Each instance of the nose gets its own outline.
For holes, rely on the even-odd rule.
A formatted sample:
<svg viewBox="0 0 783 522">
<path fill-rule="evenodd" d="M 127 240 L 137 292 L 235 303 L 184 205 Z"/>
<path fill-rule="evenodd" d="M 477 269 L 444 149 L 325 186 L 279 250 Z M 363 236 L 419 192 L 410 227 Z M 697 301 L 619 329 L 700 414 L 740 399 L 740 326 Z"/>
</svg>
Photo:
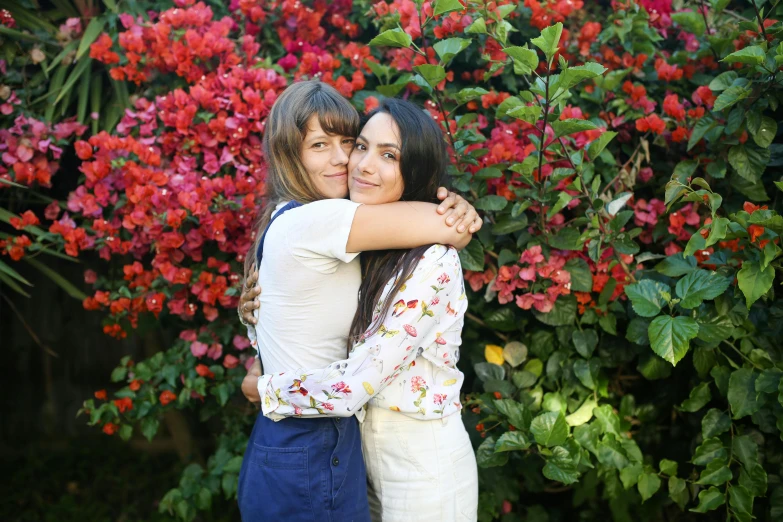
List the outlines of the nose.
<svg viewBox="0 0 783 522">
<path fill-rule="evenodd" d="M 333 148 L 332 160 L 332 164 L 336 166 L 337 165 L 347 165 L 349 157 L 345 150 L 340 146 Z"/>
<path fill-rule="evenodd" d="M 371 154 L 365 153 L 361 157 L 357 165 L 357 169 L 358 169 L 360 173 L 365 174 L 371 175 L 374 171 L 374 163 Z"/>
</svg>

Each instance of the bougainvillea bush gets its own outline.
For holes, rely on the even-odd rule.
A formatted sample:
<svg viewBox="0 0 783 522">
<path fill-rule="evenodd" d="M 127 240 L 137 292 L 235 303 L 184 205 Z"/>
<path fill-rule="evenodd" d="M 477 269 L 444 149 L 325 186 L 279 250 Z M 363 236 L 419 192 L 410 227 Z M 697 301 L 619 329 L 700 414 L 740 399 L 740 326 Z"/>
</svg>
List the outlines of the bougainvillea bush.
<svg viewBox="0 0 783 522">
<path fill-rule="evenodd" d="M 11 86 L 0 86 L 2 129 L 1 195 L 28 186 L 41 190 L 57 168 L 49 156 L 72 143 L 79 162 L 78 185 L 64 201 L 4 219 L 17 229 L 0 241 L 9 263 L 53 244 L 69 257 L 95 251 L 104 261 L 121 261 L 122 273 L 89 271 L 84 281 L 94 288 L 82 305 L 105 316 L 105 334 L 121 338 L 158 326 L 177 331 L 178 341 L 145 361 L 122 360 L 110 378 L 115 383 L 83 403 L 87 420 L 110 436 L 153 438 L 166 409 L 194 410 L 202 421 L 217 416 L 225 427 L 206 466 L 191 464 L 177 484 L 162 485 L 160 508 L 188 521 L 210 508 L 213 495 L 233 497 L 251 417 L 243 408 L 238 386 L 253 355 L 234 312 L 241 286 L 241 268 L 263 192 L 264 168 L 261 139 L 268 110 L 284 87 L 299 79 L 318 78 L 333 85 L 364 113 L 388 95 L 416 100 L 442 125 L 453 155 L 452 184 L 484 213 L 485 226 L 461 255 L 471 295 L 461 368 L 468 374 L 463 418 L 474 438 L 480 470 L 480 520 L 783 520 L 783 302 L 780 289 L 783 142 L 778 134 L 783 88 L 783 7 L 772 1 L 570 0 L 233 1 L 227 4 L 179 0 L 129 13 L 107 1 L 106 32 L 93 31 L 82 56 L 130 93 L 127 109 L 113 128 L 87 133 L 65 108 L 60 118 L 36 113 Z M 8 29 L 0 34 L 28 54 L 33 42 Z M 17 55 L 1 67 L 33 67 L 28 56 Z"/>
</svg>

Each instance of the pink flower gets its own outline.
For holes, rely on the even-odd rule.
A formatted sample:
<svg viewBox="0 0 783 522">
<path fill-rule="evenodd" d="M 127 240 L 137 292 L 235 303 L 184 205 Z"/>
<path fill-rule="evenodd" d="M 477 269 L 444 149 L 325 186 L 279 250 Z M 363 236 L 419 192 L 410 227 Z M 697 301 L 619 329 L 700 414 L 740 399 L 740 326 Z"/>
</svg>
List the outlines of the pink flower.
<svg viewBox="0 0 783 522">
<path fill-rule="evenodd" d="M 552 310 L 554 303 L 547 294 L 535 294 L 527 293 L 516 297 L 516 305 L 523 309 L 528 310 L 533 307 L 540 312 L 547 313 Z"/>
<path fill-rule="evenodd" d="M 528 266 L 520 269 L 519 274 L 519 278 L 525 281 L 536 281 L 536 270 L 535 266 Z"/>
<path fill-rule="evenodd" d="M 446 394 L 434 394 L 433 399 L 434 404 L 439 405 L 443 404 L 446 398 Z"/>
<path fill-rule="evenodd" d="M 540 245 L 536 245 L 524 251 L 520 259 L 519 263 L 528 263 L 532 265 L 544 261 L 544 257 L 542 254 L 542 249 Z"/>
<path fill-rule="evenodd" d="M 217 343 L 213 343 L 213 344 L 209 346 L 209 350 L 207 352 L 207 356 L 214 360 L 219 359 L 222 355 L 222 350 L 223 348 L 221 344 Z"/>
<path fill-rule="evenodd" d="M 345 382 L 341 381 L 337 383 L 332 385 L 332 388 L 333 392 L 338 393 L 348 394 L 352 393 L 349 387 Z"/>
<path fill-rule="evenodd" d="M 328 411 L 332 411 L 334 410 L 334 406 L 332 404 L 327 402 L 323 402 L 322 404 L 323 408 L 324 409 Z"/>
<path fill-rule="evenodd" d="M 223 362 L 223 366 L 228 369 L 232 369 L 238 366 L 240 362 L 238 358 L 234 356 L 229 354 L 224 358 Z"/>
<path fill-rule="evenodd" d="M 242 351 L 251 346 L 249 339 L 245 336 L 235 335 L 232 340 L 232 345 L 238 350 Z"/>
<path fill-rule="evenodd" d="M 450 279 L 447 273 L 443 273 L 443 274 L 439 276 L 437 280 L 439 284 L 443 285 L 444 284 L 448 283 L 450 280 Z"/>
<path fill-rule="evenodd" d="M 411 391 L 415 393 L 427 388 L 427 384 L 425 379 L 420 376 L 414 376 L 411 380 Z"/>
<path fill-rule="evenodd" d="M 191 344 L 190 348 L 191 352 L 194 356 L 198 358 L 202 357 L 207 354 L 209 347 L 204 343 L 196 341 Z"/>
</svg>

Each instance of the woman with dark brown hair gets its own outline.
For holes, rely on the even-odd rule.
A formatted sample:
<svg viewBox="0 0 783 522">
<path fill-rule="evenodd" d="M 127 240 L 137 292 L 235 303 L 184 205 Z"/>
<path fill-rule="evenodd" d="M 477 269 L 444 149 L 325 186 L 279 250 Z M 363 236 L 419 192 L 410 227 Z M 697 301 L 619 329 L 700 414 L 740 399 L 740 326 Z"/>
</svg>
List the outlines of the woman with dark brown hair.
<svg viewBox="0 0 783 522">
<path fill-rule="evenodd" d="M 478 492 L 476 462 L 468 436 L 459 414 L 462 373 L 456 368 L 466 307 L 463 276 L 456 249 L 436 243 L 412 248 L 363 252 L 359 304 L 350 326 L 350 356 L 321 365 L 302 365 L 287 371 L 268 370 L 257 381 L 258 394 L 254 394 L 252 375 L 246 394 L 261 401 L 262 413 L 271 420 L 296 424 L 332 417 L 346 421 L 362 420 L 361 435 L 368 480 L 370 509 L 373 521 L 455 521 L 476 519 Z M 436 201 L 437 187 L 443 183 L 449 161 L 440 127 L 422 110 L 409 102 L 388 99 L 366 117 L 348 163 L 350 199 L 362 209 Z M 259 325 L 275 318 L 269 288 L 264 284 Z M 330 295 L 327 289 L 313 288 L 301 297 L 308 300 L 316 294 Z M 348 232 L 347 251 L 354 251 L 353 231 Z M 316 347 L 322 339 L 317 333 L 310 344 Z M 339 231 L 324 231 L 326 236 L 339 235 Z M 361 218 L 358 209 L 354 224 Z"/>
</svg>

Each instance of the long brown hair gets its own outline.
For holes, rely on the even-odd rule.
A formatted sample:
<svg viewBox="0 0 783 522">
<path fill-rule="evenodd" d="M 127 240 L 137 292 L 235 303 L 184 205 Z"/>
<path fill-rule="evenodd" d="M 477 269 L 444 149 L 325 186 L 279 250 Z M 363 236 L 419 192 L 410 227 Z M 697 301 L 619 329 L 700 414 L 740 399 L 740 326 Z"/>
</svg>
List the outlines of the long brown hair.
<svg viewBox="0 0 783 522">
<path fill-rule="evenodd" d="M 387 113 L 398 126 L 401 143 L 400 168 L 404 186 L 400 201 L 420 201 L 437 203 L 437 188 L 444 185 L 449 161 L 446 143 L 442 132 L 437 123 L 421 108 L 410 102 L 396 99 L 387 99 L 362 119 L 362 127 L 374 114 Z M 392 303 L 392 299 L 402 287 L 413 272 L 421 257 L 431 245 L 427 245 L 409 250 L 392 250 L 365 252 L 361 255 L 363 280 L 360 287 L 359 304 L 351 326 L 348 341 L 349 347 L 364 336 L 374 333 L 380 328 L 381 320 L 385 317 Z M 377 311 L 376 306 L 383 296 L 388 281 L 394 278 L 395 282 Z"/>
<path fill-rule="evenodd" d="M 354 137 L 359 133 L 359 115 L 355 108 L 331 86 L 316 80 L 295 83 L 288 87 L 275 102 L 265 122 L 263 147 L 267 169 L 265 184 L 266 191 L 262 203 L 263 210 L 253 230 L 253 244 L 245 257 L 244 270 L 245 279 L 257 263 L 256 255 L 260 240 L 276 206 L 280 201 L 293 200 L 303 204 L 324 199 L 324 195 L 318 191 L 301 160 L 302 143 L 307 133 L 307 122 L 316 114 L 323 130 L 330 134 Z"/>
</svg>

